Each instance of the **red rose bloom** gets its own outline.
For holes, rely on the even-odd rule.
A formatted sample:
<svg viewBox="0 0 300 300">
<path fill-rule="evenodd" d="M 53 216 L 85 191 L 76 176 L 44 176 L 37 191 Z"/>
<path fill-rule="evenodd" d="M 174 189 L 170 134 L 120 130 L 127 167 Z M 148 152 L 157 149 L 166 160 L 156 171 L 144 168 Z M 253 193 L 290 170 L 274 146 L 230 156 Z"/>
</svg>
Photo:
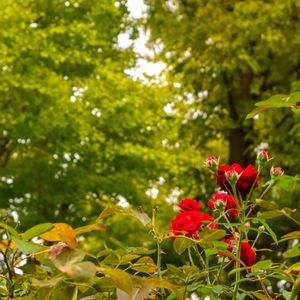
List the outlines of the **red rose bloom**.
<svg viewBox="0 0 300 300">
<path fill-rule="evenodd" d="M 241 251 L 240 258 L 245 264 L 245 265 L 250 267 L 255 263 L 256 259 L 256 253 L 252 248 L 250 244 L 246 242 L 242 242 L 241 245 Z"/>
<path fill-rule="evenodd" d="M 209 200 L 207 204 L 210 208 L 215 209 L 218 207 L 220 201 L 221 202 L 222 202 L 225 208 L 225 211 L 228 211 L 228 213 L 230 216 L 237 217 L 238 215 L 237 209 L 236 208 L 236 204 L 234 199 L 231 195 L 224 193 L 216 193 L 218 194 L 214 194 L 212 199 Z"/>
<path fill-rule="evenodd" d="M 234 164 L 226 166 L 219 166 L 218 169 L 218 173 L 216 174 L 215 175 L 217 179 L 217 183 L 223 191 L 228 191 L 232 192 L 232 190 L 230 184 L 227 180 L 225 174 L 225 172 L 236 172 L 239 174 L 239 178 L 236 184 L 237 193 L 241 195 L 243 199 L 244 198 L 245 198 L 250 191 L 251 188 L 254 182 L 255 182 L 254 188 L 258 186 L 259 176 L 256 181 L 256 179 L 257 173 L 253 165 L 249 165 L 244 169 L 239 165 L 241 164 L 234 163 Z"/>
<path fill-rule="evenodd" d="M 246 266 L 250 267 L 255 263 L 256 259 L 256 252 L 252 249 L 251 245 L 247 242 L 242 242 L 241 245 L 240 259 Z M 235 241 L 233 237 L 229 237 L 231 238 L 224 239 L 221 241 L 228 244 L 227 250 L 233 254 L 236 255 L 235 250 L 233 246 L 235 245 Z M 219 253 L 219 256 L 224 256 L 223 254 Z"/>
<path fill-rule="evenodd" d="M 207 226 L 210 229 L 216 229 L 218 228 L 218 224 L 214 224 L 213 221 L 214 223 L 214 219 L 211 215 L 207 214 L 202 214 L 201 218 L 203 223 L 203 221 L 207 223 L 208 223 Z M 209 221 L 211 222 L 206 222 Z"/>
<path fill-rule="evenodd" d="M 200 203 L 197 201 L 192 199 L 186 198 L 182 200 L 181 200 L 178 206 L 179 206 L 181 210 L 180 210 L 181 212 L 194 211 L 200 211 Z"/>
<path fill-rule="evenodd" d="M 228 251 L 232 253 L 233 253 L 233 246 L 235 243 L 235 239 L 233 237 L 229 237 L 231 238 L 224 239 L 221 241 L 228 244 L 228 245 L 226 249 Z M 218 253 L 219 256 L 227 256 L 221 253 Z"/>
<path fill-rule="evenodd" d="M 169 229 L 173 231 L 174 235 L 185 235 L 192 238 L 197 239 L 203 225 L 203 221 L 212 221 L 207 225 L 210 229 L 217 228 L 217 224 L 212 224 L 211 222 L 213 222 L 214 218 L 208 214 L 204 214 L 198 211 L 192 211 L 194 210 L 191 211 L 183 212 L 176 215 L 176 217 L 172 220 L 171 225 Z"/>
</svg>

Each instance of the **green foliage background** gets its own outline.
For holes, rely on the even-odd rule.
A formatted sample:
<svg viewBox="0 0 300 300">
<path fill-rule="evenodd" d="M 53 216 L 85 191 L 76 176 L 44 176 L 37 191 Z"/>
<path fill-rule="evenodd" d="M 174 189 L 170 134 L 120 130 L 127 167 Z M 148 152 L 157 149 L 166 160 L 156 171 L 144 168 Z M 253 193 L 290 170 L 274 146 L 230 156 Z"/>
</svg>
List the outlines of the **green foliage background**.
<svg viewBox="0 0 300 300">
<path fill-rule="evenodd" d="M 22 226 L 26 228 L 39 222 L 50 221 L 65 221 L 75 226 L 95 218 L 107 203 L 117 203 L 124 198 L 135 208 L 142 206 L 150 214 L 152 205 L 159 205 L 159 220 L 165 230 L 173 214 L 172 206 L 166 202 L 167 197 L 177 200 L 184 196 L 201 200 L 203 207 L 215 189 L 214 180 L 203 168 L 203 159 L 210 154 L 222 157 L 222 163 L 237 161 L 245 165 L 255 160 L 254 148 L 265 142 L 287 174 L 298 175 L 300 168 L 297 162 L 300 148 L 299 116 L 286 109 L 269 110 L 254 120 L 244 120 L 256 102 L 277 93 L 287 94 L 300 88 L 300 36 L 299 32 L 300 6 L 298 1 L 169 1 L 147 0 L 147 14 L 145 19 L 137 20 L 130 17 L 125 1 L 118 2 L 103 0 L 60 1 L 2 0 L 0 4 L 0 127 L 0 203 L 3 215 L 17 211 Z M 129 76 L 127 70 L 135 67 L 137 56 L 132 47 L 122 48 L 118 45 L 118 34 L 127 32 L 134 41 L 141 27 L 150 32 L 150 45 L 157 50 L 153 59 L 166 62 L 165 82 L 157 84 L 135 80 Z M 137 225 L 122 218 L 112 228 L 110 234 L 117 236 L 123 242 L 140 244 L 147 234 L 133 237 Z M 281 206 L 299 207 L 296 187 L 287 191 L 277 189 L 269 198 L 275 198 Z M 152 188 L 159 188 L 158 198 L 154 199 L 145 192 Z M 276 228 L 279 232 L 293 226 L 286 223 Z M 163 108 L 168 104 L 173 106 L 172 113 L 167 113 Z"/>
</svg>

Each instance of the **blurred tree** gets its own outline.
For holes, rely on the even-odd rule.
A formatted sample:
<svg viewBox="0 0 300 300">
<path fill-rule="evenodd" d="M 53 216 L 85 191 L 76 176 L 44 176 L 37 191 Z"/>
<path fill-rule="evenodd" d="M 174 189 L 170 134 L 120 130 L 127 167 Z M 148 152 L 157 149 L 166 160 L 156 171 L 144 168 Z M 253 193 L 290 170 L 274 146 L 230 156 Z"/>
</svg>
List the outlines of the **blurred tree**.
<svg viewBox="0 0 300 300">
<path fill-rule="evenodd" d="M 100 208 L 99 204 L 110 202 L 127 201 L 137 206 L 152 199 L 144 193 L 149 188 L 151 181 L 155 181 L 172 167 L 171 158 L 166 151 L 161 151 L 162 134 L 168 127 L 167 116 L 163 109 L 167 100 L 162 88 L 158 91 L 129 77 L 126 71 L 135 65 L 135 57 L 132 47 L 121 48 L 118 43 L 118 34 L 127 33 L 133 40 L 136 35 L 135 23 L 128 16 L 126 1 L 117 2 L 106 0 L 101 1 L 91 0 L 66 1 L 56 0 L 9 0 L 0 2 L 1 17 L 0 22 L 0 108 L 1 112 L 0 123 L 0 206 L 12 212 L 17 212 L 24 226 L 47 220 L 63 220 L 73 223 L 80 223 L 99 213 Z"/>
<path fill-rule="evenodd" d="M 300 1 L 204 1 L 191 0 L 183 1 L 172 0 L 168 1 L 154 0 L 145 0 L 148 7 L 145 25 L 151 36 L 150 43 L 157 50 L 156 58 L 165 62 L 169 82 L 177 88 L 177 97 L 174 101 L 174 108 L 179 110 L 184 121 L 181 127 L 182 135 L 193 135 L 191 142 L 195 148 L 201 149 L 213 139 L 222 139 L 226 148 L 228 144 L 229 161 L 244 164 L 254 161 L 254 148 L 262 142 L 268 142 L 272 153 L 282 157 L 283 166 L 293 166 L 291 161 L 299 150 L 300 137 L 299 130 L 299 118 L 288 111 L 276 112 L 259 120 L 245 121 L 245 116 L 253 107 L 254 103 L 275 94 L 283 93 L 287 94 L 291 91 L 300 89 L 300 29 L 298 25 L 300 17 Z M 299 173 L 298 166 L 291 171 Z"/>
</svg>

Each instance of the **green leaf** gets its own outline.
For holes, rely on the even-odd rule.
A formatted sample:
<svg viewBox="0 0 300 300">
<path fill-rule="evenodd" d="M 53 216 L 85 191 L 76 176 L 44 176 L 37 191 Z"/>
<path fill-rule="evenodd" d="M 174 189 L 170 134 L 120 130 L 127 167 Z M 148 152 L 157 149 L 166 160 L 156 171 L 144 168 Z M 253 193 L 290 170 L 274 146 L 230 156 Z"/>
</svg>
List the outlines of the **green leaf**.
<svg viewBox="0 0 300 300">
<path fill-rule="evenodd" d="M 296 101 L 291 96 L 282 94 L 277 94 L 279 95 L 274 95 L 268 99 L 266 100 L 255 103 L 255 105 L 259 107 L 272 108 L 289 107 L 293 105 Z"/>
<path fill-rule="evenodd" d="M 91 224 L 76 228 L 75 230 L 74 228 L 75 234 L 75 235 L 79 235 L 85 233 L 93 231 L 98 231 L 103 232 L 107 229 L 106 228 L 103 224 L 98 223 L 96 224 Z"/>
<path fill-rule="evenodd" d="M 16 237 L 12 237 L 12 238 L 16 243 L 16 247 L 23 253 L 27 255 L 36 253 L 41 251 L 45 249 L 47 247 L 30 242 L 25 241 Z"/>
<path fill-rule="evenodd" d="M 33 286 L 42 288 L 43 287 L 52 287 L 56 285 L 58 283 L 66 277 L 62 275 L 58 276 L 60 277 L 55 277 L 51 279 L 47 280 L 43 280 L 35 278 L 30 278 L 30 280 Z"/>
<path fill-rule="evenodd" d="M 258 211 L 258 215 L 259 219 L 270 219 L 282 216 L 285 215 L 279 210 L 269 210 L 271 211 L 259 212 Z"/>
<path fill-rule="evenodd" d="M 263 300 L 268 300 L 270 299 L 265 296 L 265 295 L 258 292 L 251 292 L 252 295 L 256 297 L 256 299 Z"/>
<path fill-rule="evenodd" d="M 272 265 L 272 261 L 270 260 L 264 260 L 262 261 L 261 261 L 257 263 L 252 266 L 252 271 L 254 272 L 256 271 L 269 269 Z"/>
<path fill-rule="evenodd" d="M 259 221 L 260 221 L 263 226 L 264 224 L 264 226 L 272 238 L 276 244 L 278 244 L 278 240 L 276 235 L 275 233 L 270 227 L 266 221 L 260 218 L 259 217 Z"/>
<path fill-rule="evenodd" d="M 220 285 L 214 285 L 212 290 L 215 294 L 219 294 L 218 295 L 222 293 L 225 287 L 226 286 Z"/>
<path fill-rule="evenodd" d="M 209 241 L 213 241 L 221 239 L 225 237 L 226 235 L 226 231 L 222 229 L 210 229 L 207 227 L 203 229 L 199 235 L 199 239 L 206 242 Z"/>
<path fill-rule="evenodd" d="M 246 119 L 250 119 L 252 118 L 263 111 L 267 109 L 267 107 L 258 107 L 254 108 L 251 112 L 247 114 Z"/>
<path fill-rule="evenodd" d="M 173 246 L 176 253 L 180 255 L 188 248 L 192 246 L 193 242 L 189 239 L 184 237 L 176 237 L 173 243 Z"/>
<path fill-rule="evenodd" d="M 133 286 L 132 280 L 130 275 L 124 271 L 120 269 L 107 269 L 103 272 L 107 275 L 113 280 L 116 286 L 120 289 L 124 291 L 129 295 L 131 295 L 132 294 Z"/>
<path fill-rule="evenodd" d="M 151 223 L 151 220 L 149 216 L 145 213 L 140 212 L 138 211 L 132 210 L 133 215 L 145 226 Z"/>
<path fill-rule="evenodd" d="M 277 185 L 282 189 L 286 191 L 290 191 L 295 183 L 299 181 L 299 178 L 291 176 L 285 175 L 284 174 L 276 178 Z"/>
<path fill-rule="evenodd" d="M 55 253 L 55 249 L 57 248 L 59 252 L 60 251 L 59 247 L 61 246 L 59 245 L 57 245 L 52 247 L 49 253 L 50 260 L 51 259 L 52 259 L 55 265 L 59 268 L 60 266 L 64 266 L 74 264 L 80 262 L 84 259 L 85 255 L 86 254 L 82 251 L 77 249 L 69 249 L 71 248 L 64 249 L 56 255 L 53 255 L 53 258 L 52 255 L 50 253 L 53 252 Z"/>
<path fill-rule="evenodd" d="M 300 92 L 296 92 L 289 95 L 280 94 L 276 95 L 274 95 L 268 99 L 266 100 L 255 103 L 255 106 L 257 106 L 254 110 L 247 114 L 246 120 L 247 119 L 252 118 L 257 114 L 269 108 L 273 108 L 288 107 L 292 108 L 293 111 L 297 110 L 298 105 L 297 104 L 300 100 Z"/>
<path fill-rule="evenodd" d="M 172 283 L 166 280 L 163 280 L 155 278 L 150 278 L 145 281 L 145 285 L 151 285 L 152 287 L 159 288 L 165 288 L 176 294 L 177 298 L 177 299 L 182 300 L 184 299 L 184 297 L 181 291 Z"/>
<path fill-rule="evenodd" d="M 146 256 L 141 258 L 132 265 L 131 268 L 136 271 L 146 273 L 152 273 L 156 272 L 156 266 L 152 258 L 148 256 Z"/>
<path fill-rule="evenodd" d="M 112 215 L 116 213 L 123 213 L 125 212 L 124 209 L 115 205 L 110 205 L 106 206 L 97 219 L 96 223 L 102 223 L 103 220 Z"/>
<path fill-rule="evenodd" d="M 139 248 L 138 248 L 134 248 L 132 251 L 133 253 L 143 255 L 148 255 L 152 254 L 156 252 L 156 249 Z"/>
<path fill-rule="evenodd" d="M 62 272 L 67 274 L 72 278 L 77 281 L 84 282 L 90 281 L 94 276 L 97 270 L 96 266 L 91 262 L 89 261 L 83 261 L 85 262 L 81 262 L 73 264 L 68 264 L 64 266 L 61 265 L 58 269 Z"/>
<path fill-rule="evenodd" d="M 283 296 L 285 300 L 290 300 L 291 296 L 291 292 L 284 290 L 282 292 L 282 296 Z"/>
<path fill-rule="evenodd" d="M 4 223 L 0 222 L 0 228 L 4 228 L 6 230 L 11 234 L 15 236 L 18 236 L 19 234 L 15 229 L 8 225 Z"/>
<path fill-rule="evenodd" d="M 23 240 L 27 241 L 33 238 L 34 237 L 38 236 L 43 233 L 51 229 L 53 225 L 51 224 L 53 223 L 42 223 L 44 224 L 39 224 L 35 226 L 34 226 L 26 231 L 21 235 Z"/>
<path fill-rule="evenodd" d="M 168 274 L 171 273 L 169 274 L 175 275 L 181 277 L 185 276 L 184 275 L 181 269 L 171 264 L 167 264 Z"/>
<path fill-rule="evenodd" d="M 263 208 L 270 210 L 277 209 L 280 207 L 273 201 L 268 201 L 261 199 L 256 199 L 256 204 Z"/>
<path fill-rule="evenodd" d="M 289 249 L 285 252 L 283 256 L 286 258 L 297 257 L 295 256 L 300 256 L 300 246 L 299 244 L 293 247 L 294 248 Z"/>
</svg>

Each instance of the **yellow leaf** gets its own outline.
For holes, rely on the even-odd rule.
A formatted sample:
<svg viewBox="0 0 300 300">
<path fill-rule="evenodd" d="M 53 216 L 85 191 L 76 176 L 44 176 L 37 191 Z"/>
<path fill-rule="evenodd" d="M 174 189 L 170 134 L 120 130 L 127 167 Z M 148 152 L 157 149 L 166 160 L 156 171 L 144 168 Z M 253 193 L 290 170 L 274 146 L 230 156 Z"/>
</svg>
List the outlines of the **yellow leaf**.
<svg viewBox="0 0 300 300">
<path fill-rule="evenodd" d="M 89 232 L 93 231 L 97 231 L 104 232 L 106 228 L 105 227 L 103 224 L 91 224 L 87 225 L 84 225 L 86 226 L 79 227 L 75 229 L 75 234 L 78 235 Z"/>
<path fill-rule="evenodd" d="M 295 238 L 300 237 L 300 231 L 295 231 L 291 232 L 287 234 L 284 235 L 283 238 Z"/>
<path fill-rule="evenodd" d="M 11 242 L 8 244 L 8 240 L 2 240 L 0 243 L 0 248 L 3 252 L 4 251 L 9 247 L 11 249 L 13 249 L 16 245 L 15 241 L 11 240 L 13 241 L 9 241 Z"/>
<path fill-rule="evenodd" d="M 76 235 L 74 230 L 70 225 L 63 223 L 53 223 L 53 228 L 47 232 L 40 235 L 41 238 L 47 241 L 55 242 L 56 241 L 61 241 L 66 243 L 69 247 L 74 248 L 75 248 L 77 244 L 76 239 Z"/>
<path fill-rule="evenodd" d="M 289 267 L 287 271 L 288 273 L 295 272 L 300 272 L 300 262 L 298 262 Z"/>
</svg>

